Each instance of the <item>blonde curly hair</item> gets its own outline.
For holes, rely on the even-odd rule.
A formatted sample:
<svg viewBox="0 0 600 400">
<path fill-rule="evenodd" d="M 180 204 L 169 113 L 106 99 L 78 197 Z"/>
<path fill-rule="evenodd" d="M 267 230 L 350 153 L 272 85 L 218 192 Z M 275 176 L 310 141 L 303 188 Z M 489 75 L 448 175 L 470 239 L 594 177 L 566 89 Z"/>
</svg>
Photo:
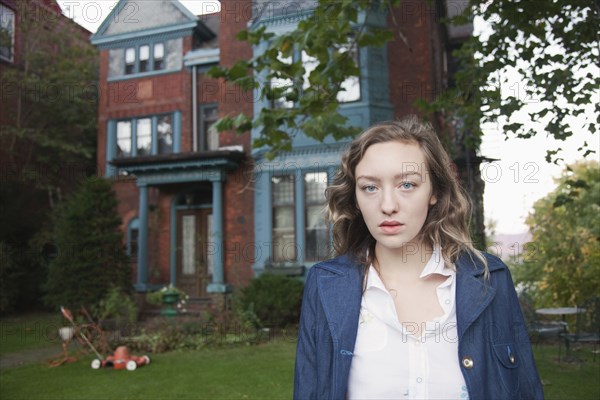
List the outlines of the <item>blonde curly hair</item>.
<svg viewBox="0 0 600 400">
<path fill-rule="evenodd" d="M 355 191 L 356 183 L 355 170 L 368 148 L 374 144 L 395 141 L 418 144 L 424 154 L 432 185 L 432 193 L 438 201 L 430 208 L 418 239 L 426 241 L 431 245 L 438 244 L 442 247 L 442 256 L 451 269 L 461 253 L 465 251 L 479 259 L 486 266 L 486 261 L 482 253 L 473 247 L 469 231 L 470 203 L 461 187 L 453 164 L 431 125 L 419 121 L 416 116 L 409 116 L 400 120 L 385 122 L 373 126 L 354 139 L 342 157 L 341 167 L 337 172 L 331 185 L 326 190 L 328 212 L 329 218 L 333 225 L 333 244 L 336 255 L 350 254 L 367 269 L 375 260 L 375 240 L 370 233 L 358 208 Z"/>
</svg>

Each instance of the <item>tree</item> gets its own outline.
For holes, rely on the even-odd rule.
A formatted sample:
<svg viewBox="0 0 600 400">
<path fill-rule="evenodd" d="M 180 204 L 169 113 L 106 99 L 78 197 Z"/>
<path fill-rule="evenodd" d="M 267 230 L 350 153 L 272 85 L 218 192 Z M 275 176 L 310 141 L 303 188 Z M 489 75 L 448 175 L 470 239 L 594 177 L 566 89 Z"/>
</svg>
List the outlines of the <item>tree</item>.
<svg viewBox="0 0 600 400">
<path fill-rule="evenodd" d="M 375 6 L 375 1 L 360 0 L 356 1 L 319 1 L 312 13 L 314 17 L 307 18 L 298 22 L 296 29 L 279 35 L 267 31 L 264 26 L 254 30 L 241 31 L 237 39 L 256 45 L 264 42 L 269 43 L 264 52 L 249 60 L 240 60 L 231 67 L 214 67 L 207 73 L 212 77 L 221 78 L 246 90 L 257 90 L 257 95 L 270 101 L 296 102 L 293 108 L 264 108 L 253 118 L 244 114 L 222 117 L 216 125 L 218 131 L 234 129 L 242 134 L 253 127 L 260 128 L 261 136 L 253 141 L 253 146 L 259 148 L 264 146 L 268 149 L 267 157 L 272 158 L 279 152 L 292 150 L 292 137 L 299 131 L 311 138 L 322 141 L 329 136 L 340 139 L 354 136 L 358 131 L 356 127 L 348 126 L 346 117 L 340 114 L 336 95 L 343 89 L 342 84 L 348 78 L 360 74 L 349 47 L 381 46 L 392 37 L 391 31 L 369 26 L 361 20 L 369 21 L 369 15 L 384 11 L 387 1 Z M 310 57 L 314 58 L 314 68 L 309 75 L 301 60 L 286 62 L 294 51 L 303 51 Z M 279 86 L 271 85 L 272 81 L 287 82 Z M 398 0 L 389 2 L 397 5 Z"/>
<path fill-rule="evenodd" d="M 600 170 L 598 162 L 580 162 L 568 167 L 557 181 L 557 186 L 555 190 L 535 203 L 533 212 L 526 221 L 532 233 L 532 242 L 526 245 L 522 263 L 515 267 L 515 279 L 533 289 L 533 293 L 538 305 L 553 306 L 569 304 L 579 304 L 597 294 L 600 283 Z"/>
<path fill-rule="evenodd" d="M 61 190 L 68 190 L 83 177 L 94 173 L 95 169 L 98 58 L 98 52 L 88 42 L 88 36 L 84 30 L 67 18 L 53 13 L 35 2 L 19 2 L 19 19 L 17 37 L 18 55 L 13 66 L 2 65 L 2 95 L 1 104 L 4 114 L 0 122 L 0 141 L 4 167 L 8 177 L 51 194 L 48 198 L 50 205 L 59 200 Z"/>
<path fill-rule="evenodd" d="M 600 85 L 598 30 L 600 24 L 598 3 L 585 0 L 540 1 L 531 6 L 529 2 L 470 0 L 463 12 L 447 21 L 457 25 L 481 16 L 490 25 L 492 32 L 486 37 L 473 37 L 455 53 L 460 67 L 452 89 L 442 94 L 432 102 L 419 104 L 427 111 L 438 113 L 450 120 L 460 117 L 467 147 L 477 150 L 482 136 L 481 122 L 502 122 L 506 133 L 526 138 L 545 131 L 560 141 L 572 136 L 571 118 L 583 120 L 583 128 L 595 135 L 600 119 L 599 89 Z M 339 112 L 336 96 L 346 78 L 357 74 L 358 69 L 352 57 L 343 50 L 350 40 L 360 46 L 380 46 L 396 35 L 403 39 L 402 27 L 396 24 L 390 29 L 377 29 L 366 24 L 370 15 L 397 7 L 401 0 L 365 0 L 333 1 L 319 0 L 310 17 L 300 21 L 295 30 L 276 36 L 263 28 L 240 32 L 238 38 L 254 45 L 267 42 L 265 51 L 250 60 L 241 60 L 230 68 L 218 67 L 210 71 L 211 76 L 222 78 L 247 90 L 256 90 L 258 95 L 271 100 L 294 101 L 297 106 L 286 109 L 264 109 L 253 119 L 243 114 L 223 117 L 216 126 L 219 131 L 234 129 L 242 133 L 253 127 L 258 128 L 262 135 L 252 144 L 256 147 L 265 146 L 270 149 L 269 156 L 291 148 L 291 138 L 299 129 L 313 139 L 322 140 L 329 135 L 337 139 L 353 136 L 357 131 L 346 125 L 346 120 Z M 507 95 L 500 91 L 507 80 L 498 75 L 508 68 L 514 68 L 524 77 L 525 86 Z M 301 62 L 287 63 L 283 61 L 293 50 L 300 50 L 315 58 L 317 65 L 308 76 Z M 534 129 L 516 119 L 528 103 L 527 98 L 539 103 L 537 109 L 530 112 L 529 119 L 542 124 L 542 128 Z M 274 79 L 291 83 L 276 88 L 267 83 Z M 556 161 L 557 150 L 548 150 L 547 159 Z M 584 142 L 580 148 L 586 155 L 594 151 Z M 301 90 L 306 78 L 310 83 L 310 90 Z M 587 113 L 593 107 L 596 120 Z"/>
<path fill-rule="evenodd" d="M 470 0 L 465 12 L 452 20 L 457 24 L 478 17 L 489 23 L 489 31 L 478 37 L 472 37 L 456 54 L 461 62 L 461 67 L 455 78 L 456 84 L 427 107 L 434 111 L 453 109 L 465 120 L 465 128 L 474 133 L 475 145 L 482 135 L 481 124 L 488 122 L 502 126 L 505 134 L 527 139 L 538 134 L 548 134 L 558 140 L 565 141 L 573 135 L 573 123 L 578 120 L 581 129 L 595 135 L 600 127 L 600 48 L 599 43 L 600 3 L 586 0 L 561 0 L 532 2 L 505 0 L 492 1 L 482 0 Z M 547 149 L 546 161 L 558 163 L 561 149 Z M 595 152 L 595 146 L 579 142 L 583 157 Z M 521 83 L 510 82 L 510 72 L 516 72 L 522 79 Z"/>
<path fill-rule="evenodd" d="M 27 309 L 36 306 L 41 294 L 40 286 L 46 277 L 39 251 L 44 245 L 28 248 L 34 237 L 39 236 L 48 220 L 49 210 L 78 185 L 84 177 L 95 174 L 97 91 L 98 53 L 88 41 L 89 33 L 62 15 L 56 4 L 53 10 L 51 3 L 39 1 L 15 2 L 17 18 L 14 63 L 0 62 L 1 95 L 0 100 L 0 161 L 2 173 L 0 188 L 0 242 L 4 242 L 12 251 L 10 268 L 19 272 L 11 275 L 6 285 L 16 289 L 17 294 L 11 308 Z M 12 42 L 12 35 L 0 30 L 0 41 L 5 44 Z"/>
<path fill-rule="evenodd" d="M 122 234 L 119 228 L 121 221 L 116 211 L 117 201 L 109 181 L 93 177 L 86 180 L 70 198 L 56 207 L 53 213 L 55 230 L 55 245 L 58 251 L 56 257 L 49 263 L 48 280 L 45 286 L 47 294 L 45 299 L 48 305 L 56 307 L 63 305 L 76 309 L 82 306 L 92 309 L 115 287 L 126 292 L 131 291 L 131 272 L 123 244 Z"/>
</svg>

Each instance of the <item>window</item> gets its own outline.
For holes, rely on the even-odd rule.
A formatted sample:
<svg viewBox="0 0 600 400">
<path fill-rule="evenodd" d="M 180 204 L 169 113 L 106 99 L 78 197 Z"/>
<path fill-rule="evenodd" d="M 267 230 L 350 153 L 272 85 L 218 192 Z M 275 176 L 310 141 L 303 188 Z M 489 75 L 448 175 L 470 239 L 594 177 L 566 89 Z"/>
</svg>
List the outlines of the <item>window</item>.
<svg viewBox="0 0 600 400">
<path fill-rule="evenodd" d="M 307 89 L 310 85 L 309 78 L 311 72 L 315 70 L 318 65 L 317 59 L 313 57 L 308 55 L 304 50 L 301 55 L 302 64 L 305 70 L 303 77 L 303 89 Z"/>
<path fill-rule="evenodd" d="M 135 71 L 135 59 L 136 61 L 135 53 L 135 49 L 133 48 L 127 48 L 125 51 L 125 74 L 133 74 Z"/>
<path fill-rule="evenodd" d="M 152 148 L 151 149 L 152 141 L 152 122 L 150 118 L 142 118 L 137 120 L 137 128 L 136 132 L 137 138 L 137 155 L 140 156 L 147 155 L 151 154 Z"/>
<path fill-rule="evenodd" d="M 219 119 L 219 109 L 217 104 L 204 104 L 200 106 L 200 139 L 199 141 L 200 151 L 207 150 L 217 150 L 219 147 L 219 133 L 214 126 L 215 122 Z"/>
<path fill-rule="evenodd" d="M 132 47 L 125 49 L 125 75 L 141 73 L 165 69 L 165 44 L 161 42 L 157 43 L 151 44 L 143 44 L 136 48 Z"/>
<path fill-rule="evenodd" d="M 150 67 L 150 49 L 149 45 L 144 45 L 139 47 L 139 72 L 145 72 L 149 71 Z"/>
<path fill-rule="evenodd" d="M 164 57 L 165 53 L 164 49 L 165 49 L 164 43 L 156 43 L 154 46 L 154 61 L 153 70 L 160 70 L 165 69 L 165 61 Z"/>
<path fill-rule="evenodd" d="M 351 76 L 341 83 L 341 90 L 337 94 L 337 101 L 341 103 L 345 103 L 352 102 L 360 100 L 360 76 Z M 359 59 L 359 54 L 358 49 L 355 42 L 341 47 L 339 51 L 341 53 L 349 52 L 351 57 L 354 61 L 356 66 L 360 68 Z"/>
<path fill-rule="evenodd" d="M 305 235 L 304 258 L 307 261 L 315 261 L 327 258 L 329 251 L 328 245 L 329 241 L 329 235 L 328 224 L 326 219 L 325 208 L 326 199 L 325 196 L 325 190 L 327 186 L 327 172 L 311 172 L 304 175 L 305 223 Z"/>
<path fill-rule="evenodd" d="M 14 61 L 14 51 L 15 19 L 15 12 L 9 8 L 1 4 L 0 5 L 0 58 L 9 61 Z"/>
<path fill-rule="evenodd" d="M 294 175 L 283 175 L 281 176 L 273 176 L 271 179 L 272 192 L 273 238 L 273 247 L 272 256 L 274 262 L 296 261 L 295 213 L 294 196 Z"/>
<path fill-rule="evenodd" d="M 131 156 L 132 152 L 132 138 L 131 121 L 118 121 L 117 124 L 117 130 L 116 134 L 117 138 L 117 157 L 126 157 Z"/>
<path fill-rule="evenodd" d="M 157 129 L 158 145 L 158 154 L 168 154 L 173 152 L 173 134 L 172 119 L 172 115 L 168 114 L 169 115 L 163 115 L 158 117 Z"/>
<path fill-rule="evenodd" d="M 292 80 L 278 77 L 272 78 L 270 83 L 272 92 L 275 93 L 284 92 L 282 93 L 287 94 L 293 90 L 293 84 Z M 271 107 L 275 109 L 292 108 L 294 104 L 293 101 L 289 101 L 282 97 L 271 99 Z M 281 63 L 286 64 L 290 64 L 293 62 L 292 57 L 288 57 L 284 58 L 279 54 L 278 58 Z"/>
<path fill-rule="evenodd" d="M 341 103 L 347 103 L 360 100 L 360 76 L 351 76 L 341 83 L 339 92 L 337 93 L 336 100 Z M 309 81 L 310 74 L 318 67 L 318 60 L 303 51 L 300 54 L 296 53 L 293 57 L 283 58 L 279 57 L 281 63 L 290 64 L 296 60 L 300 59 L 304 68 L 302 91 L 306 91 L 311 85 Z M 272 78 L 270 83 L 273 91 L 283 92 L 285 94 L 291 93 L 295 90 L 294 84 L 290 79 L 278 78 Z M 359 54 L 358 49 L 355 43 L 349 43 L 340 47 L 336 52 L 343 53 L 349 52 L 350 57 L 354 60 L 356 66 L 360 68 L 359 61 Z M 289 101 L 284 98 L 271 99 L 271 107 L 275 109 L 287 108 L 291 108 L 295 105 L 293 101 Z"/>
<path fill-rule="evenodd" d="M 173 114 L 163 114 L 159 115 L 135 118 L 127 120 L 117 121 L 116 126 L 116 157 L 131 157 L 158 154 L 168 154 L 173 152 L 174 143 L 173 122 Z"/>
<path fill-rule="evenodd" d="M 329 256 L 330 244 L 329 224 L 326 218 L 325 207 L 326 203 L 325 192 L 328 182 L 328 173 L 319 171 L 310 171 L 300 174 L 289 174 L 275 175 L 271 177 L 272 215 L 272 241 L 271 255 L 273 263 L 280 264 L 324 260 Z M 303 229 L 299 233 L 298 229 Z"/>
</svg>

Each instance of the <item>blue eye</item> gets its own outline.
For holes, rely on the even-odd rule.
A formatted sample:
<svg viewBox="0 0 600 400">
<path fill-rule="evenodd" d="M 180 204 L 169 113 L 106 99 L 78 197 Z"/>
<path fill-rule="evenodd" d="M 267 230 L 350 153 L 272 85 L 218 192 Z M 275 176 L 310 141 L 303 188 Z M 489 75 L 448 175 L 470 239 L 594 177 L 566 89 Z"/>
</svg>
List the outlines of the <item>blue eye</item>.
<svg viewBox="0 0 600 400">
<path fill-rule="evenodd" d="M 412 189 L 415 185 L 412 183 L 408 182 L 404 182 L 404 184 L 403 182 L 401 186 L 402 188 L 403 189 L 408 190 Z"/>
<path fill-rule="evenodd" d="M 364 191 L 368 193 L 372 193 L 376 190 L 376 186 L 372 185 L 365 185 L 363 188 Z"/>
</svg>

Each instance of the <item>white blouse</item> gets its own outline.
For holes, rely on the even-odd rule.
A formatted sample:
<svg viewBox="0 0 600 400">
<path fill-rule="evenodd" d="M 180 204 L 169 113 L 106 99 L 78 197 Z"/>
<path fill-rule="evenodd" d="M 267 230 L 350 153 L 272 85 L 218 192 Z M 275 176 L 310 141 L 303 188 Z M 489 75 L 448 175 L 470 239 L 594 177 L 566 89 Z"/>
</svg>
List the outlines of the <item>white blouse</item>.
<svg viewBox="0 0 600 400">
<path fill-rule="evenodd" d="M 465 382 L 460 369 L 458 354 L 458 339 L 456 323 L 455 295 L 456 289 L 455 271 L 446 267 L 442 257 L 440 247 L 436 246 L 431 257 L 420 276 L 422 278 L 434 273 L 443 275 L 448 278 L 437 287 L 437 297 L 444 312 L 442 316 L 426 323 L 420 337 L 415 337 L 409 324 L 402 325 L 398 320 L 393 299 L 374 268 L 370 267 L 367 278 L 367 285 L 362 300 L 357 337 L 350 372 L 347 399 L 469 399 Z"/>
</svg>

